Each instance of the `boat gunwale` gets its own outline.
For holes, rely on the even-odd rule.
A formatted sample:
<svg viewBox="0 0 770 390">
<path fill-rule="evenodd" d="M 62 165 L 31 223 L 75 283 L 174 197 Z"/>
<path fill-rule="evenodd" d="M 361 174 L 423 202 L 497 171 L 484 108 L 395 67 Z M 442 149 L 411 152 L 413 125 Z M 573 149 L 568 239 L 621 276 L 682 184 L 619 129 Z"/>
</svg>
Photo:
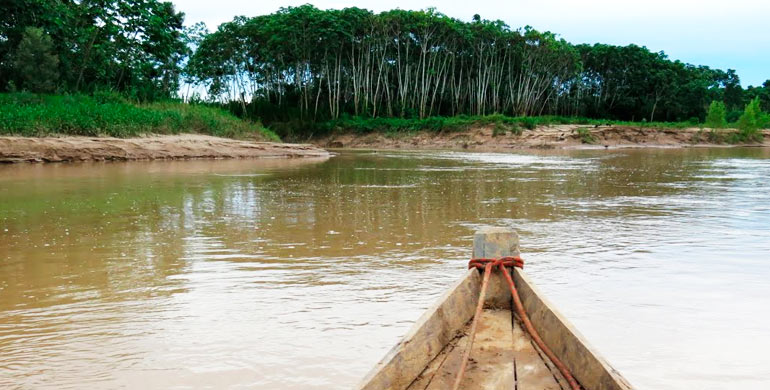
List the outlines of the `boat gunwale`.
<svg viewBox="0 0 770 390">
<path fill-rule="evenodd" d="M 406 389 L 441 351 L 451 339 L 473 316 L 473 308 L 477 302 L 481 281 L 480 272 L 472 268 L 429 307 L 394 347 L 374 366 L 355 389 L 362 390 L 387 389 Z M 525 308 L 533 324 L 545 342 L 569 368 L 573 375 L 585 389 L 596 390 L 629 390 L 634 389 L 625 378 L 605 359 L 596 350 L 568 319 L 556 309 L 554 305 L 535 285 L 532 280 L 523 270 L 516 268 L 513 275 L 518 290 Z M 472 295 L 464 297 L 466 309 L 457 307 L 458 294 L 462 294 L 461 288 Z M 442 339 L 440 348 L 430 345 L 424 351 L 420 351 L 422 344 L 435 344 L 429 337 Z M 455 314 L 460 315 L 449 324 L 447 314 Z M 437 324 L 449 325 L 449 328 L 435 330 Z"/>
<path fill-rule="evenodd" d="M 587 339 L 555 306 L 542 292 L 522 269 L 514 268 L 513 277 L 524 307 L 533 325 L 545 343 L 569 369 L 571 373 L 578 381 L 584 389 L 597 390 L 629 390 L 633 389 L 630 383 L 589 343 Z"/>
<path fill-rule="evenodd" d="M 475 269 L 469 269 L 462 278 L 455 282 L 425 311 L 400 340 L 369 372 L 355 389 L 364 390 L 387 389 L 406 389 L 420 374 L 424 369 L 443 349 L 456 334 L 473 316 L 480 288 L 481 277 Z"/>
</svg>

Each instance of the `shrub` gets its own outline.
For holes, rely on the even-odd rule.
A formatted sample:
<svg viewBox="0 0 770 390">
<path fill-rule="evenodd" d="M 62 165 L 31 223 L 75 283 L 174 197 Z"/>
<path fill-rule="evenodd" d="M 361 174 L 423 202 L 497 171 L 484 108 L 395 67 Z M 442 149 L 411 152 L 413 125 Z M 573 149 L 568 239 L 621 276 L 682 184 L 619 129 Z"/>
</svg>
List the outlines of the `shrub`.
<svg viewBox="0 0 770 390">
<path fill-rule="evenodd" d="M 502 135 L 506 135 L 507 131 L 506 127 L 500 122 L 496 122 L 493 128 L 493 134 L 492 132 L 493 137 L 501 136 Z"/>
<path fill-rule="evenodd" d="M 759 128 L 762 129 L 770 129 L 770 113 L 766 114 L 762 114 L 760 119 L 759 122 Z"/>
<path fill-rule="evenodd" d="M 756 142 L 761 140 L 762 135 L 758 131 L 763 120 L 763 115 L 761 111 L 759 98 L 754 98 L 747 106 L 738 121 L 738 129 L 739 131 L 734 139 L 735 142 Z"/>
<path fill-rule="evenodd" d="M 522 126 L 527 129 L 532 130 L 536 128 L 537 124 L 537 119 L 533 117 L 524 117 L 519 120 L 519 121 L 521 125 Z"/>
<path fill-rule="evenodd" d="M 582 143 L 587 144 L 592 144 L 596 142 L 595 136 L 594 138 L 589 129 L 584 127 L 582 127 L 577 129 L 577 133 L 580 138 Z"/>
<path fill-rule="evenodd" d="M 709 128 L 716 129 L 720 129 L 726 127 L 727 123 L 726 116 L 726 107 L 724 103 L 720 101 L 713 101 L 710 105 L 705 124 Z"/>
</svg>

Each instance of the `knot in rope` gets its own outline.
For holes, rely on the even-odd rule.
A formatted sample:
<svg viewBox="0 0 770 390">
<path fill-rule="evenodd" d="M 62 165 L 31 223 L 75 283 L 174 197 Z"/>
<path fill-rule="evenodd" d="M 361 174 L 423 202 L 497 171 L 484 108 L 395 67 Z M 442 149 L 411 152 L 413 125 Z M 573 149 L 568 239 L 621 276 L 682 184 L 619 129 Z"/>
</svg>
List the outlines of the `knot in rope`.
<svg viewBox="0 0 770 390">
<path fill-rule="evenodd" d="M 500 266 L 507 267 L 517 267 L 523 269 L 524 261 L 520 257 L 516 256 L 504 256 L 506 257 L 494 258 L 475 258 L 470 260 L 468 267 L 469 269 L 471 268 L 484 269 L 490 262 L 492 267 Z"/>
</svg>

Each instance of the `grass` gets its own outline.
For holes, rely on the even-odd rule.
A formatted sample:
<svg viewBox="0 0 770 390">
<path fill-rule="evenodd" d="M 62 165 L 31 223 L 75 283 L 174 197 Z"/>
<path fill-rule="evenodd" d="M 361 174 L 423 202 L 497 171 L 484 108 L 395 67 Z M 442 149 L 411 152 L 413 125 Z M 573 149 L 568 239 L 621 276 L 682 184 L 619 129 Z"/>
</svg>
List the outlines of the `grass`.
<svg viewBox="0 0 770 390">
<path fill-rule="evenodd" d="M 577 134 L 578 134 L 580 138 L 582 143 L 587 144 L 592 144 L 596 142 L 595 136 L 594 138 L 589 129 L 584 127 L 582 127 L 577 129 Z"/>
<path fill-rule="evenodd" d="M 682 122 L 637 122 L 562 116 L 515 117 L 497 114 L 495 115 L 479 116 L 431 117 L 422 119 L 414 118 L 391 118 L 381 117 L 375 118 L 348 116 L 323 122 L 315 122 L 298 120 L 272 123 L 269 127 L 285 139 L 305 141 L 312 138 L 332 133 L 352 133 L 359 134 L 380 133 L 390 137 L 406 136 L 420 131 L 439 132 L 459 132 L 481 126 L 492 126 L 493 136 L 502 136 L 508 134 L 519 135 L 525 130 L 531 130 L 540 126 L 563 125 L 579 125 L 578 133 L 583 143 L 593 143 L 597 141 L 590 133 L 590 128 L 609 125 L 635 128 L 660 129 L 682 129 L 703 126 L 694 119 Z M 730 137 L 710 132 L 707 139 L 712 142 L 718 139 L 724 138 L 724 142 L 739 143 L 751 142 L 759 137 L 752 134 L 740 134 Z M 770 116 L 764 115 L 762 125 L 770 128 Z M 735 127 L 735 123 L 728 127 Z"/>
<path fill-rule="evenodd" d="M 377 132 L 382 133 L 412 133 L 420 131 L 443 132 L 456 132 L 479 126 L 493 126 L 493 133 L 497 136 L 505 134 L 510 131 L 513 135 L 520 135 L 524 129 L 529 130 L 542 126 L 569 124 L 592 126 L 609 125 L 651 128 L 685 128 L 694 126 L 691 122 L 633 122 L 601 120 L 577 117 L 557 116 L 516 117 L 496 114 L 484 116 L 471 116 L 461 115 L 453 117 L 444 117 L 438 116 L 421 119 L 415 118 L 395 118 L 379 117 L 375 118 L 346 116 L 341 118 L 318 123 L 297 121 L 272 123 L 270 128 L 283 137 L 290 138 L 313 137 L 335 132 L 342 133 L 346 132 L 362 134 Z"/>
<path fill-rule="evenodd" d="M 196 133 L 229 138 L 280 141 L 277 135 L 260 124 L 244 121 L 221 109 L 200 105 L 194 105 L 171 101 L 141 104 L 127 101 L 117 95 L 106 93 L 91 95 L 46 95 L 23 93 L 0 94 L 0 135 L 36 136 L 59 135 L 133 137 L 148 134 L 165 134 Z"/>
</svg>

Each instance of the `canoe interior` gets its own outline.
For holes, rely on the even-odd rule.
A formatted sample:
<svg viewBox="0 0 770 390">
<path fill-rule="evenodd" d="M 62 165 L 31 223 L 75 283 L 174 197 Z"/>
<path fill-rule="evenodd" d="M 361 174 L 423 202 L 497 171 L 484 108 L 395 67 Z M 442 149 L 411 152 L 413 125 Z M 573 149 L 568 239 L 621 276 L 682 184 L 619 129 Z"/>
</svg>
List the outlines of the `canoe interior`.
<svg viewBox="0 0 770 390">
<path fill-rule="evenodd" d="M 427 390 L 451 388 L 463 353 L 468 342 L 467 334 L 477 302 L 481 281 L 480 272 L 471 269 L 427 311 L 404 337 L 374 368 L 360 384 L 359 389 Z M 532 341 L 512 312 L 510 293 L 502 275 L 495 273 L 491 277 L 483 312 L 461 389 L 567 390 L 569 386 L 555 367 Z M 553 307 L 536 289 L 523 271 L 515 269 L 514 278 L 525 308 L 533 324 L 543 340 L 565 364 L 585 389 L 598 390 L 626 390 L 632 388 L 622 376 L 588 346 L 583 338 Z"/>
<path fill-rule="evenodd" d="M 460 389 L 512 389 L 565 390 L 569 389 L 568 384 L 546 356 L 541 352 L 522 329 L 521 324 L 513 318 L 511 310 L 505 309 L 486 308 L 483 312 L 464 377 Z M 452 388 L 456 375 L 469 340 L 468 334 L 470 323 L 427 365 L 423 372 L 408 386 L 407 390 L 440 390 Z"/>
</svg>

